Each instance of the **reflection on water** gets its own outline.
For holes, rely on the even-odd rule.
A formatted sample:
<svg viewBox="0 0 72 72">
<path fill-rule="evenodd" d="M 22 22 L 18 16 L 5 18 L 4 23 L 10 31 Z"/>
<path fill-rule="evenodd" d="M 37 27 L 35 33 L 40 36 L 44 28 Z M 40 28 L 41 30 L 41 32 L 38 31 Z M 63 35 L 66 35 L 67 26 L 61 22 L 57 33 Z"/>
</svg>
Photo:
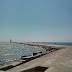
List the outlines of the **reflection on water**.
<svg viewBox="0 0 72 72">
<path fill-rule="evenodd" d="M 0 42 L 0 65 L 2 65 L 9 62 L 10 61 L 17 60 L 15 59 L 21 58 L 21 56 L 25 55 L 29 56 L 27 55 L 32 55 L 34 53 L 32 52 L 39 51 L 45 51 L 45 49 L 36 47 L 29 46 L 25 45 L 12 43 L 5 42 L 1 43 L 3 42 Z"/>
</svg>

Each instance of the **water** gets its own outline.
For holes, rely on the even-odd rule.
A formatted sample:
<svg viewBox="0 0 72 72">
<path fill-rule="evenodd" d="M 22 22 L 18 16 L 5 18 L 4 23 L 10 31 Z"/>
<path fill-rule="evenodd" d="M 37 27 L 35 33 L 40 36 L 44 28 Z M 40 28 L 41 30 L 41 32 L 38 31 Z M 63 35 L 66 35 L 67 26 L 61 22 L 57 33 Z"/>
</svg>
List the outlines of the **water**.
<svg viewBox="0 0 72 72">
<path fill-rule="evenodd" d="M 32 52 L 41 51 L 45 51 L 45 49 L 31 46 L 20 44 L 11 43 L 3 42 L 4 43 L 0 42 L 0 65 L 2 65 L 6 64 L 11 61 L 13 61 L 19 58 L 21 58 L 21 56 L 27 55 L 25 56 L 31 55 L 34 53 Z"/>
<path fill-rule="evenodd" d="M 68 42 L 36 42 L 34 43 L 45 44 L 55 44 L 56 43 L 56 45 L 63 45 L 72 46 L 72 43 L 68 43 L 70 42 L 66 43 Z"/>
</svg>

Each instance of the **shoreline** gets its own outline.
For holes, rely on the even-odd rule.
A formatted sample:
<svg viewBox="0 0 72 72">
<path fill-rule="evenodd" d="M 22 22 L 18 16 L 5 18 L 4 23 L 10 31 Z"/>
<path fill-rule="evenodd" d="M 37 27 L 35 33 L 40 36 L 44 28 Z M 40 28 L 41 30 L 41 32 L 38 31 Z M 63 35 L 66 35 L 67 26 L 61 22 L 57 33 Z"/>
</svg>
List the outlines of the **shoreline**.
<svg viewBox="0 0 72 72">
<path fill-rule="evenodd" d="M 33 56 L 21 56 L 21 59 L 20 60 L 13 61 L 12 64 L 10 66 L 7 66 L 1 69 L 0 70 L 6 69 L 6 71 L 10 71 L 13 70 L 18 67 L 22 68 L 21 66 L 25 64 L 32 62 L 33 61 L 37 60 L 37 59 L 41 59 L 42 57 L 45 57 L 46 58 L 46 56 L 50 55 L 54 53 L 54 54 L 59 51 L 65 50 L 68 49 L 68 47 L 72 47 L 72 46 L 64 46 L 65 45 L 37 44 L 37 43 L 21 43 L 21 42 L 13 42 L 13 43 L 17 43 L 17 44 L 24 44 L 24 45 L 29 45 L 29 46 L 37 46 L 37 47 L 40 47 L 46 49 L 46 52 L 36 52 L 36 53 L 35 52 Z M 19 68 L 17 72 L 19 72 Z M 27 70 L 29 70 L 27 69 Z M 21 60 L 22 60 L 22 61 Z M 41 60 L 40 60 L 41 61 Z M 36 62 L 37 62 L 37 61 Z M 44 62 L 44 61 L 43 61 Z M 29 64 L 30 65 L 30 64 Z M 27 67 L 28 68 L 28 67 Z M 30 68 L 30 67 L 29 67 Z M 26 69 L 25 69 L 26 70 Z"/>
<path fill-rule="evenodd" d="M 17 42 L 13 42 L 11 43 L 22 44 L 32 46 L 41 47 L 39 48 L 43 48 L 47 51 L 43 52 L 39 51 L 41 52 L 37 52 L 33 53 L 33 56 L 21 56 L 21 58 L 10 62 L 8 64 L 2 65 L 4 66 L 0 68 L 0 70 L 4 70 L 5 71 L 18 66 L 22 64 L 26 63 L 32 60 L 40 57 L 53 52 L 62 48 L 63 47 L 55 47 L 55 45 L 49 45 L 48 43 L 48 46 L 44 44 L 40 44 L 32 43 L 25 43 Z"/>
<path fill-rule="evenodd" d="M 49 44 L 45 44 L 33 43 L 29 43 L 17 42 L 12 42 L 14 43 L 27 45 L 32 46 L 43 47 L 44 49 L 44 45 L 46 47 L 67 47 L 67 45 L 59 45 Z"/>
</svg>

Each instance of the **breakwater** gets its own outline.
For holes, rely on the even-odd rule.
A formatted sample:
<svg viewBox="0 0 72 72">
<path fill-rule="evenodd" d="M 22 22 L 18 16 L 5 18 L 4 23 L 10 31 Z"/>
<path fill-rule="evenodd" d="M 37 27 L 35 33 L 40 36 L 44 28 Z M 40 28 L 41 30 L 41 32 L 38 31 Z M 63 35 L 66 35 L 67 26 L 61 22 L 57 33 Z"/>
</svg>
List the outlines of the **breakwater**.
<svg viewBox="0 0 72 72">
<path fill-rule="evenodd" d="M 64 47 L 60 47 L 49 45 L 40 44 L 30 43 L 26 43 L 14 42 L 14 43 L 27 45 L 31 46 L 35 46 L 40 47 L 46 49 L 46 51 L 44 52 L 38 51 L 33 53 L 33 55 L 29 56 L 20 56 L 22 57 L 18 60 L 14 60 L 16 61 L 11 62 L 11 64 L 7 65 L 4 67 L 0 68 L 0 70 L 1 70 L 5 71 L 18 66 L 22 64 L 26 63 L 30 61 L 40 57 L 53 52 L 63 48 Z"/>
<path fill-rule="evenodd" d="M 63 47 L 64 46 L 54 45 L 48 44 L 44 44 L 32 43 L 28 43 L 16 42 L 12 42 L 14 43 L 27 45 L 31 46 L 35 46 L 43 48 L 47 50 L 48 49 L 54 47 L 58 49 L 59 48 Z"/>
</svg>

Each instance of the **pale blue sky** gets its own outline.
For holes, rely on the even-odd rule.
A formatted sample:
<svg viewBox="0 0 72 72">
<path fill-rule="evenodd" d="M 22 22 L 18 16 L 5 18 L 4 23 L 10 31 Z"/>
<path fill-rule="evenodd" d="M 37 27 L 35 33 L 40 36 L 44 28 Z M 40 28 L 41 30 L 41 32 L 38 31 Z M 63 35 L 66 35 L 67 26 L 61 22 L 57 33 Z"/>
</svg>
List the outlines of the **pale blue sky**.
<svg viewBox="0 0 72 72">
<path fill-rule="evenodd" d="M 72 0 L 0 0 L 0 41 L 9 41 L 11 39 L 14 41 L 18 41 L 23 42 L 28 41 L 26 42 L 31 41 L 46 41 L 50 42 L 48 41 L 57 42 L 55 41 L 60 42 L 72 42 Z"/>
</svg>

